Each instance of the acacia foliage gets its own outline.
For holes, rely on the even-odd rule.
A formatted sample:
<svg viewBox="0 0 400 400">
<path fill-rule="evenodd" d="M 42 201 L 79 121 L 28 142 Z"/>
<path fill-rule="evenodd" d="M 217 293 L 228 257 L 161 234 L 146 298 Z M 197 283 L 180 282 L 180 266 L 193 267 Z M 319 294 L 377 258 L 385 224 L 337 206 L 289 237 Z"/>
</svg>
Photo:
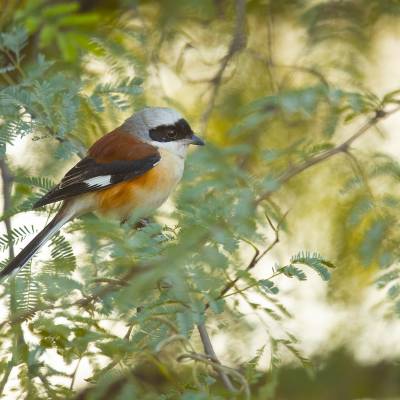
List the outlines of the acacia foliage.
<svg viewBox="0 0 400 400">
<path fill-rule="evenodd" d="M 10 390 L 9 374 L 18 369 L 16 390 L 29 398 L 64 398 L 75 395 L 74 382 L 81 362 L 89 363 L 92 370 L 88 381 L 96 385 L 88 398 L 103 398 L 116 378 L 118 398 L 211 399 L 257 396 L 261 399 L 274 398 L 281 356 L 289 354 L 306 368 L 311 368 L 295 337 L 285 329 L 285 320 L 294 317 L 280 299 L 280 279 L 297 279 L 299 286 L 312 273 L 327 281 L 338 263 L 337 280 L 349 268 L 385 269 L 377 285 L 387 288 L 395 310 L 399 311 L 398 232 L 394 227 L 399 199 L 395 192 L 382 189 L 398 183 L 399 166 L 389 155 L 370 149 L 355 155 L 347 146 L 340 148 L 343 127 L 367 119 L 370 129 L 398 105 L 398 90 L 379 96 L 363 89 L 362 70 L 344 54 L 350 46 L 352 60 L 366 56 L 362 45 L 385 14 L 396 18 L 399 6 L 379 1 L 317 2 L 243 2 L 213 1 L 120 2 L 111 14 L 106 2 L 88 11 L 84 2 L 57 3 L 37 0 L 6 9 L 0 40 L 1 65 L 0 110 L 0 156 L 11 172 L 12 199 L 1 220 L 6 222 L 31 209 L 32 204 L 51 187 L 60 171 L 83 154 L 87 145 L 135 109 L 161 100 L 189 114 L 207 138 L 207 147 L 189 155 L 184 181 L 175 198 L 175 207 L 168 220 L 157 218 L 141 230 L 90 215 L 77 219 L 51 241 L 49 260 L 39 254 L 15 279 L 3 284 L 2 295 L 10 314 L 1 326 L 1 390 Z M 325 189 L 331 197 L 329 223 L 337 227 L 328 259 L 317 247 L 300 249 L 272 265 L 266 262 L 256 275 L 253 271 L 290 231 L 287 213 L 295 198 L 308 197 L 316 209 Z M 245 314 L 250 310 L 260 316 L 267 325 L 268 340 L 260 345 L 257 354 L 243 363 L 223 370 L 240 393 L 235 395 L 222 386 L 198 339 L 197 327 L 212 324 L 227 337 L 252 331 Z M 286 23 L 302 27 L 307 34 L 305 49 L 322 52 L 328 42 L 334 42 L 338 53 L 325 57 L 311 54 L 302 64 L 279 65 L 272 54 L 275 36 Z M 47 155 L 37 154 L 35 174 L 8 155 L 8 150 L 25 135 L 39 143 L 33 147 Z M 20 224 L 0 237 L 4 265 L 11 249 L 38 230 L 31 224 Z M 163 68 L 190 88 L 190 96 L 199 95 L 199 105 L 193 106 L 188 92 L 171 99 L 162 83 Z M 334 192 L 316 179 L 304 182 L 299 174 L 311 168 L 333 182 Z M 339 164 L 340 177 L 322 167 L 322 161 L 336 157 L 347 160 Z M 222 46 L 226 50 L 214 60 L 204 59 L 203 53 Z M 48 355 L 55 351 L 68 367 L 50 365 Z M 203 79 L 189 74 L 192 69 L 211 74 Z M 50 205 L 39 213 L 48 218 L 55 210 Z M 111 327 L 115 321 L 124 327 L 124 333 Z M 74 248 L 78 241 L 82 247 L 77 258 Z M 270 43 L 267 49 L 258 45 L 262 40 Z M 348 76 L 359 83 L 346 85 Z M 339 193 L 342 207 L 335 208 Z M 269 362 L 260 370 L 262 357 Z M 111 76 L 105 83 L 101 78 L 105 73 Z M 338 71 L 347 78 L 335 77 Z"/>
</svg>

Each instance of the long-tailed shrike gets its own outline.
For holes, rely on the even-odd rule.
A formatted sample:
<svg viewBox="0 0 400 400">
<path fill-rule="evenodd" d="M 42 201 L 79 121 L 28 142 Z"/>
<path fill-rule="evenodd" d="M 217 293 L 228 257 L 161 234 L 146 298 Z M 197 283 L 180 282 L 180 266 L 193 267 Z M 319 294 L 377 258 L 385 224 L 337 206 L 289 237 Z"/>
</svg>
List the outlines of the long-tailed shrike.
<svg viewBox="0 0 400 400">
<path fill-rule="evenodd" d="M 138 217 L 148 216 L 165 201 L 182 178 L 187 149 L 190 144 L 204 145 L 203 141 L 194 134 L 186 120 L 176 111 L 168 108 L 150 107 L 141 110 L 126 120 L 122 125 L 101 138 L 91 146 L 86 156 L 67 172 L 60 183 L 34 204 L 34 209 L 54 202 L 63 201 L 62 206 L 54 218 L 0 273 L 0 278 L 16 272 L 26 264 L 37 250 L 41 247 L 70 220 L 85 213 L 92 212 L 116 217 L 123 221 L 133 214 Z"/>
</svg>

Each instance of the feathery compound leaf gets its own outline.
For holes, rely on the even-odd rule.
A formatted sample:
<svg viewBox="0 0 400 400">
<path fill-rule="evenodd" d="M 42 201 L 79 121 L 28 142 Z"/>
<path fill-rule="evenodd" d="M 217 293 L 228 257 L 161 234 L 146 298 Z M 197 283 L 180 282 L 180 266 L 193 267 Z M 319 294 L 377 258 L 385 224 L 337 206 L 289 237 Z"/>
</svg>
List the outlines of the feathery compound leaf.
<svg viewBox="0 0 400 400">
<path fill-rule="evenodd" d="M 70 271 L 75 269 L 76 265 L 76 260 L 71 246 L 69 242 L 60 234 L 52 239 L 51 244 L 51 249 L 52 247 L 51 253 L 52 261 L 57 269 L 61 269 L 64 272 Z"/>
<path fill-rule="evenodd" d="M 384 288 L 387 284 L 400 277 L 400 272 L 397 268 L 396 270 L 390 271 L 382 275 L 375 280 L 375 282 L 380 289 Z"/>
<path fill-rule="evenodd" d="M 392 285 L 389 289 L 387 293 L 388 297 L 392 300 L 396 299 L 400 294 L 400 286 L 397 282 L 396 284 Z"/>
<path fill-rule="evenodd" d="M 39 287 L 35 281 L 32 276 L 31 265 L 31 261 L 28 266 L 20 270 L 17 275 L 16 280 L 16 303 L 18 314 L 28 314 L 33 312 L 39 302 L 39 296 L 40 294 Z"/>
<path fill-rule="evenodd" d="M 36 177 L 18 176 L 18 175 L 14 177 L 14 181 L 20 183 L 35 187 L 46 190 L 46 191 L 49 190 L 55 186 L 55 182 L 50 179 L 46 177 Z"/>
<path fill-rule="evenodd" d="M 6 48 L 12 51 L 16 56 L 19 60 L 21 50 L 25 47 L 28 39 L 27 32 L 21 27 L 15 27 L 12 31 L 0 34 L 0 42 L 1 46 Z"/>
<path fill-rule="evenodd" d="M 277 294 L 279 291 L 278 287 L 275 286 L 275 283 L 270 280 L 266 279 L 261 279 L 263 280 L 259 280 L 258 282 L 260 286 L 266 293 L 271 294 Z"/>
<path fill-rule="evenodd" d="M 359 249 L 359 253 L 361 261 L 365 266 L 369 266 L 375 261 L 378 254 L 382 246 L 382 242 L 386 235 L 391 225 L 391 221 L 388 219 L 377 219 L 372 221 L 365 232 L 364 236 L 360 244 Z"/>
<path fill-rule="evenodd" d="M 255 383 L 263 372 L 259 369 L 258 368 L 259 363 L 261 358 L 264 353 L 265 347 L 265 345 L 264 345 L 256 351 L 256 355 L 251 360 L 250 359 L 246 365 L 245 374 L 246 378 L 249 383 Z"/>
<path fill-rule="evenodd" d="M 31 211 L 33 208 L 33 204 L 37 201 L 38 201 L 41 196 L 40 194 L 34 194 L 30 196 L 27 196 L 25 200 L 20 204 L 14 207 L 9 208 L 4 214 L 0 216 L 0 221 L 4 221 L 5 219 L 17 214 L 22 213 L 20 212 Z"/>
<path fill-rule="evenodd" d="M 278 309 L 282 314 L 285 318 L 293 318 L 292 314 L 289 311 L 278 299 L 278 297 L 265 295 L 264 297 Z"/>
<path fill-rule="evenodd" d="M 188 310 L 189 311 L 180 312 L 176 314 L 176 321 L 179 331 L 183 336 L 188 337 L 190 336 L 192 331 L 193 331 L 194 326 L 193 315 L 192 311 Z"/>
<path fill-rule="evenodd" d="M 322 279 L 326 281 L 330 279 L 330 273 L 327 268 L 335 268 L 335 266 L 330 262 L 326 260 L 318 253 L 301 252 L 291 258 L 291 264 L 302 264 L 308 266 L 313 269 L 319 274 Z"/>
<path fill-rule="evenodd" d="M 302 364 L 304 368 L 309 369 L 312 367 L 310 360 L 304 356 L 303 355 L 300 350 L 296 348 L 292 340 L 283 339 L 279 339 L 278 338 L 277 343 L 281 345 L 285 348 Z"/>
<path fill-rule="evenodd" d="M 11 234 L 11 238 L 6 234 L 1 235 L 0 238 L 0 251 L 5 251 L 9 246 L 11 241 L 14 245 L 18 244 L 26 238 L 32 235 L 36 232 L 36 228 L 32 225 L 30 226 L 24 226 L 12 229 Z"/>
<path fill-rule="evenodd" d="M 281 270 L 285 276 L 292 278 L 292 277 L 296 277 L 298 280 L 303 281 L 307 280 L 306 274 L 300 269 L 295 266 L 291 264 L 281 268 Z"/>
<path fill-rule="evenodd" d="M 5 149 L 6 144 L 13 144 L 13 143 L 19 136 L 20 132 L 17 127 L 17 124 L 13 122 L 8 122 L 0 127 L 0 146 Z"/>
<path fill-rule="evenodd" d="M 109 101 L 109 103 L 118 109 L 124 109 L 129 106 L 129 102 L 127 101 L 127 97 L 132 96 L 136 96 L 141 94 L 143 90 L 141 87 L 142 80 L 138 78 L 131 79 L 126 79 L 122 81 L 118 84 L 112 84 L 110 83 L 97 85 L 91 96 L 90 96 L 88 100 L 90 105 L 98 112 L 104 111 L 104 105 L 103 98 Z"/>
</svg>

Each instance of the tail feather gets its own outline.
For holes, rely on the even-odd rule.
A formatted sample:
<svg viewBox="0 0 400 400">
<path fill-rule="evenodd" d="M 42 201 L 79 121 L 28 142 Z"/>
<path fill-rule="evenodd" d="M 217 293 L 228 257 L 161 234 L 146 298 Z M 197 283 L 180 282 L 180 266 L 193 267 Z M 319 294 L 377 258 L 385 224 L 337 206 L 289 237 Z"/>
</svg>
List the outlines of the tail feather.
<svg viewBox="0 0 400 400">
<path fill-rule="evenodd" d="M 36 235 L 31 241 L 15 258 L 10 261 L 4 269 L 0 271 L 0 279 L 1 279 L 12 274 L 16 274 L 31 258 L 34 254 L 37 251 L 52 237 L 60 230 L 63 225 L 71 219 L 72 215 L 64 208 L 62 208 L 43 230 Z"/>
</svg>

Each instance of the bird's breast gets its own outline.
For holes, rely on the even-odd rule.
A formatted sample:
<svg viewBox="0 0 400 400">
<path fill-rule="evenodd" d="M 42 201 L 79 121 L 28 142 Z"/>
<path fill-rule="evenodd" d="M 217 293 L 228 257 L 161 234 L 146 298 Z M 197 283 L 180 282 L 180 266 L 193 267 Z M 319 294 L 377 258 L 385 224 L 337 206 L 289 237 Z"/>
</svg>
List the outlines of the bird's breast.
<svg viewBox="0 0 400 400">
<path fill-rule="evenodd" d="M 178 156 L 170 152 L 164 150 L 160 150 L 161 159 L 157 165 L 141 176 L 125 182 L 122 182 L 111 187 L 96 193 L 98 209 L 101 214 L 112 215 L 122 219 L 128 218 L 133 213 L 143 217 L 147 216 L 160 206 L 167 199 L 182 177 L 184 168 L 184 158 Z"/>
</svg>

